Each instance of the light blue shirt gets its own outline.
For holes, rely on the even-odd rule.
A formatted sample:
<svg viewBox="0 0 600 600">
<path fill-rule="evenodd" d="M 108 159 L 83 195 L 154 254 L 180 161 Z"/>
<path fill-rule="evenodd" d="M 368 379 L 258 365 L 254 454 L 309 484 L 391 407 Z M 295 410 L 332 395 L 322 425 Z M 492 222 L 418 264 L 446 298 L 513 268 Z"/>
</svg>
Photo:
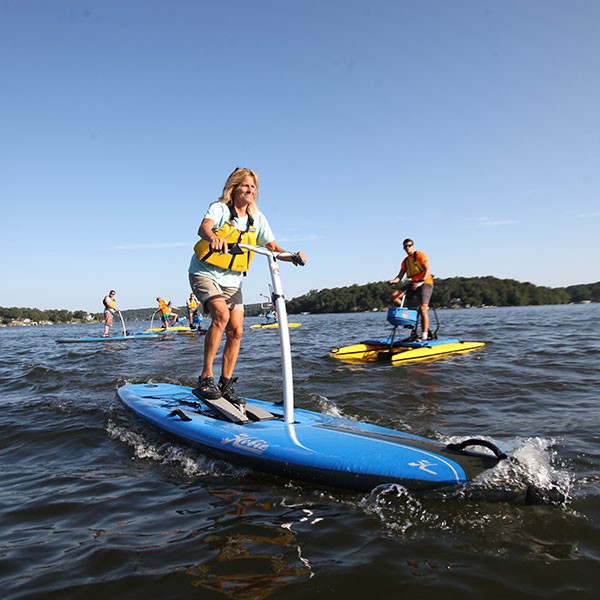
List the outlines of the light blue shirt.
<svg viewBox="0 0 600 600">
<path fill-rule="evenodd" d="M 243 273 L 221 268 L 200 260 L 193 253 L 187 272 L 212 279 L 223 287 L 231 287 L 242 288 Z M 204 217 L 214 221 L 213 231 L 220 229 L 230 218 L 230 208 L 224 203 L 218 201 L 211 203 Z M 256 230 L 257 244 L 263 246 L 275 240 L 273 233 L 265 216 L 256 208 L 253 225 Z M 248 217 L 235 217 L 234 224 L 239 229 L 245 232 L 248 222 Z"/>
</svg>

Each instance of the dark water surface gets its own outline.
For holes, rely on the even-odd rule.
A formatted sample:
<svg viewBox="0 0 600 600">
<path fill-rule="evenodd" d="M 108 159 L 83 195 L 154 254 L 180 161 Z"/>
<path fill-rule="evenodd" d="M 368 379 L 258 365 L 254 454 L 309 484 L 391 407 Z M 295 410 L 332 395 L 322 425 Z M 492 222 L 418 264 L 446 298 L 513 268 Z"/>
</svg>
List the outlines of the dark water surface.
<svg viewBox="0 0 600 600">
<path fill-rule="evenodd" d="M 199 598 L 271 599 L 282 598 L 401 598 L 415 592 L 417 599 L 598 598 L 600 578 L 600 480 L 599 473 L 600 377 L 600 305 L 440 310 L 441 334 L 490 342 L 483 350 L 429 362 L 395 366 L 346 364 L 326 356 L 330 348 L 389 333 L 384 314 L 291 316 L 304 325 L 291 331 L 296 405 L 449 441 L 483 435 L 517 457 L 542 486 L 555 481 L 569 499 L 558 506 L 529 506 L 487 494 L 485 485 L 450 496 L 424 496 L 395 487 L 362 494 L 318 488 L 236 468 L 170 442 L 138 421 L 116 399 L 115 388 L 127 382 L 159 381 L 192 385 L 200 370 L 202 337 L 71 345 L 55 343 L 56 338 L 98 334 L 99 324 L 0 329 L 1 484 L 0 497 L 0 592 L 2 599 Z M 282 392 L 277 331 L 247 330 L 238 364 L 238 392 L 251 397 L 278 401 Z M 516 474 L 500 470 L 491 486 L 514 487 Z"/>
</svg>

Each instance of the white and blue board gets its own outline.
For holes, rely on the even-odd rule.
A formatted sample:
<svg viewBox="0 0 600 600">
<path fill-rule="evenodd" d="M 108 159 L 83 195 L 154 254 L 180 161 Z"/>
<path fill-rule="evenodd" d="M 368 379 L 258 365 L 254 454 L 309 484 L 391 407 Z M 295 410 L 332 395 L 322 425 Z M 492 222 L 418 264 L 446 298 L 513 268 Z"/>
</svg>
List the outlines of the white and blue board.
<svg viewBox="0 0 600 600">
<path fill-rule="evenodd" d="M 279 318 L 279 335 L 282 355 L 283 399 L 281 405 L 246 398 L 246 406 L 243 410 L 223 399 L 212 401 L 198 399 L 189 387 L 160 383 L 127 384 L 117 390 L 118 395 L 125 405 L 142 419 L 165 434 L 208 452 L 221 455 L 236 463 L 265 472 L 333 487 L 368 491 L 379 485 L 397 483 L 414 490 L 424 490 L 464 484 L 507 457 L 493 445 L 482 440 L 468 440 L 458 445 L 448 445 L 410 434 L 373 425 L 294 408 L 290 340 L 285 302 L 276 259 L 281 256 L 264 248 L 240 245 L 244 248 L 266 256 L 269 263 L 276 307 Z M 493 452 L 473 452 L 466 449 L 470 446 L 486 447 Z"/>
<path fill-rule="evenodd" d="M 254 399 L 246 399 L 248 414 L 257 408 L 263 418 L 240 423 L 225 420 L 193 395 L 192 388 L 164 383 L 127 384 L 118 389 L 118 396 L 136 415 L 163 433 L 210 454 L 256 470 L 325 486 L 370 492 L 377 485 L 398 483 L 411 490 L 425 490 L 465 484 L 487 469 L 494 467 L 501 460 L 496 455 L 453 449 L 444 443 L 378 426 L 300 409 L 294 411 L 294 423 L 285 423 L 283 406 Z"/>
<path fill-rule="evenodd" d="M 113 342 L 117 341 L 144 340 L 149 340 L 153 339 L 164 338 L 164 334 L 158 333 L 149 333 L 142 332 L 138 333 L 129 333 L 124 335 L 102 336 L 93 336 L 70 338 L 59 338 L 55 341 L 58 343 L 76 343 L 99 342 Z"/>
</svg>

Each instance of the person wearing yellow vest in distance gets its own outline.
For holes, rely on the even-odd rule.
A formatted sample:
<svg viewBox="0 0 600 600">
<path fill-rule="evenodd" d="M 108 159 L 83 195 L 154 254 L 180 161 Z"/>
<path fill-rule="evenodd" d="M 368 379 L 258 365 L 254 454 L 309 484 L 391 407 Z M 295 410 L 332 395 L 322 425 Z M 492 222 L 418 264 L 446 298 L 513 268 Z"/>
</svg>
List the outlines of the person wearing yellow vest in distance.
<svg viewBox="0 0 600 600">
<path fill-rule="evenodd" d="M 198 231 L 200 239 L 195 246 L 188 271 L 192 291 L 211 316 L 211 323 L 205 336 L 203 365 L 194 394 L 201 398 L 216 399 L 221 397 L 240 406 L 245 403 L 234 391 L 233 385 L 237 378 L 233 378 L 234 369 L 239 355 L 244 325 L 244 307 L 241 287 L 244 276 L 254 255 L 244 250 L 242 254 L 228 254 L 229 244 L 240 243 L 263 246 L 274 252 L 287 252 L 276 241 L 266 217 L 261 213 L 256 204 L 259 184 L 257 173 L 247 168 L 236 168 L 227 178 L 220 198 L 209 205 Z M 218 385 L 214 382 L 213 365 L 224 332 L 226 337 L 223 353 L 221 374 Z M 306 257 L 301 251 L 293 256 L 281 257 L 280 260 L 300 264 L 306 263 Z"/>
<path fill-rule="evenodd" d="M 115 298 L 116 293 L 115 290 L 110 290 L 109 294 L 103 298 L 104 314 L 104 330 L 103 337 L 109 337 L 109 330 L 113 323 L 113 318 L 114 314 L 116 314 L 118 310 Z"/>
<path fill-rule="evenodd" d="M 191 293 L 186 303 L 188 318 L 190 329 L 194 329 L 196 327 L 195 318 L 199 313 L 200 304 L 197 299 L 195 295 Z"/>
<path fill-rule="evenodd" d="M 160 297 L 157 297 L 156 300 L 159 304 L 158 308 L 154 311 L 153 316 L 160 311 L 161 315 L 161 319 L 163 324 L 163 329 L 168 329 L 169 325 L 169 320 L 173 314 L 177 319 L 177 314 L 173 312 L 171 306 L 171 302 L 168 303 Z"/>
<path fill-rule="evenodd" d="M 405 296 L 411 297 L 416 296 L 418 301 L 418 308 L 421 319 L 422 334 L 420 340 L 428 340 L 429 324 L 428 306 L 433 292 L 434 282 L 431 272 L 428 257 L 424 252 L 415 250 L 413 240 L 406 238 L 402 244 L 408 256 L 403 260 L 399 274 L 388 282 L 390 286 L 401 282 L 405 274 L 410 279 L 410 283 L 403 288 L 394 290 L 391 295 L 392 300 L 396 305 L 401 305 Z"/>
</svg>

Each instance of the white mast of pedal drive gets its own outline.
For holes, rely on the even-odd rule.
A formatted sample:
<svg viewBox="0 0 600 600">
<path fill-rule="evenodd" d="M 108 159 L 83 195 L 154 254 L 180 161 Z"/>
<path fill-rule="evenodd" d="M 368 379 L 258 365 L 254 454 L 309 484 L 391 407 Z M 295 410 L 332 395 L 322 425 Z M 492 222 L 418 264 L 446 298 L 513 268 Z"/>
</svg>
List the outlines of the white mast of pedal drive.
<svg viewBox="0 0 600 600">
<path fill-rule="evenodd" d="M 282 361 L 283 391 L 284 422 L 288 424 L 294 423 L 294 401 L 293 380 L 290 339 L 289 333 L 287 313 L 279 269 L 276 258 L 284 256 L 292 256 L 290 252 L 275 253 L 263 247 L 257 247 L 244 244 L 239 244 L 240 247 L 266 256 L 268 261 L 273 290 L 272 300 L 277 312 L 279 327 L 279 333 Z"/>
</svg>

